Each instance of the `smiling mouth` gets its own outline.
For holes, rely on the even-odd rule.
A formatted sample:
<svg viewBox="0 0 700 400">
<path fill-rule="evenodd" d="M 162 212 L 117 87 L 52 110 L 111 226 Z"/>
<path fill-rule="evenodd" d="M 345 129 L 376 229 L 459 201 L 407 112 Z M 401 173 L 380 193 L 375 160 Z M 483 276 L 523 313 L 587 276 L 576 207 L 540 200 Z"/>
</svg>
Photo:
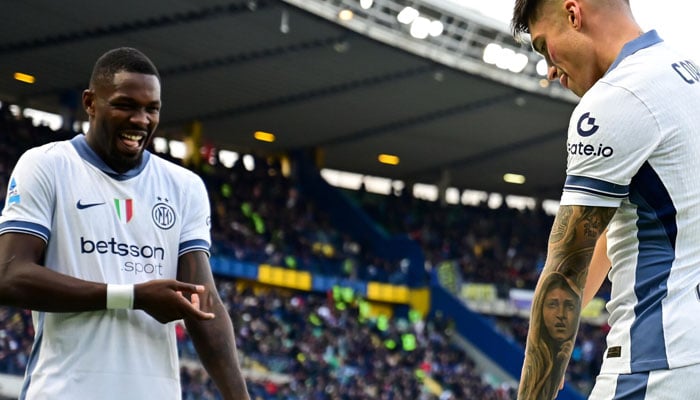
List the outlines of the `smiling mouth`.
<svg viewBox="0 0 700 400">
<path fill-rule="evenodd" d="M 142 143 L 146 136 L 145 134 L 141 133 L 126 132 L 122 132 L 119 136 L 121 140 L 128 148 L 136 150 L 140 148 Z"/>
</svg>

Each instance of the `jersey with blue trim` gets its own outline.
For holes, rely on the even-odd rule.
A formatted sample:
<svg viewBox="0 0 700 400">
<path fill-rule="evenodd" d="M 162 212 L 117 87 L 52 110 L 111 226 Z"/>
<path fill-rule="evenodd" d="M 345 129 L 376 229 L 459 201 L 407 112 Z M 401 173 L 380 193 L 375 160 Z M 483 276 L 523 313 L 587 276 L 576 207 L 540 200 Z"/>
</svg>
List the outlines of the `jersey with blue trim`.
<svg viewBox="0 0 700 400">
<path fill-rule="evenodd" d="M 123 174 L 117 174 L 107 166 L 87 144 L 82 134 L 69 141 L 56 142 L 28 150 L 19 160 L 12 174 L 5 207 L 0 218 L 0 234 L 16 232 L 34 235 L 46 241 L 45 267 L 63 274 L 90 281 L 114 284 L 134 284 L 156 279 L 176 279 L 179 255 L 193 251 L 209 251 L 209 201 L 203 182 L 194 173 L 146 152 L 139 166 Z M 34 312 L 35 338 L 20 399 L 181 399 L 179 368 L 174 323 L 162 324 L 141 310 L 106 310 L 91 312 L 67 313 Z"/>
<path fill-rule="evenodd" d="M 692 61 L 669 48 L 653 30 L 626 44 L 605 75 L 583 97 L 571 116 L 567 146 L 568 156 L 566 181 L 561 201 L 562 205 L 613 207 L 617 210 L 608 227 L 608 255 L 613 265 L 608 275 L 612 283 L 611 299 L 607 305 L 611 329 L 607 337 L 607 348 L 601 373 L 628 373 L 672 368 L 700 363 L 700 228 L 700 89 L 700 71 Z"/>
</svg>

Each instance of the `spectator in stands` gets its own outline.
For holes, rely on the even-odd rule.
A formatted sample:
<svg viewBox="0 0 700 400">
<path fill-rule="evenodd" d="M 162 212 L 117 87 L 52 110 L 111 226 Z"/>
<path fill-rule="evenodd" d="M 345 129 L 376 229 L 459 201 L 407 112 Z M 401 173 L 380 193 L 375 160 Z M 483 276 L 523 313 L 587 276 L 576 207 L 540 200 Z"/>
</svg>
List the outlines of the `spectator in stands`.
<svg viewBox="0 0 700 400">
<path fill-rule="evenodd" d="M 265 399 L 307 399 L 311 398 L 360 400 L 368 398 L 419 399 L 436 399 L 440 392 L 430 394 L 423 380 L 429 378 L 459 399 L 473 398 L 506 400 L 512 398 L 512 394 L 502 388 L 496 389 L 483 382 L 474 365 L 459 348 L 451 342 L 449 324 L 438 317 L 434 320 L 380 318 L 362 315 L 356 297 L 348 303 L 339 304 L 333 297 L 261 287 L 254 289 L 249 285 L 220 279 L 219 286 L 223 299 L 245 323 L 240 322 L 239 343 L 250 367 L 258 369 L 263 365 L 272 371 L 293 378 L 288 382 L 281 381 L 273 386 L 251 383 L 249 387 Z M 202 382 L 195 383 L 194 390 L 201 391 Z M 189 367 L 186 374 L 194 376 Z"/>
</svg>

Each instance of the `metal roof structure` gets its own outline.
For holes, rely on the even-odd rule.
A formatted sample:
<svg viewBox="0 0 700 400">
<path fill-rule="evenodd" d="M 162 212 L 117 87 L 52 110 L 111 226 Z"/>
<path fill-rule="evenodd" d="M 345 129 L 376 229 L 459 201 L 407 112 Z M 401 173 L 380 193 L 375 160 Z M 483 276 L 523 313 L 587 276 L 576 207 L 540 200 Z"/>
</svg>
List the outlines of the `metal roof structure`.
<svg viewBox="0 0 700 400">
<path fill-rule="evenodd" d="M 477 15 L 460 15 L 436 0 L 410 3 L 445 24 L 445 32 L 437 38 L 413 39 L 395 18 L 398 8 L 409 3 L 396 0 L 375 0 L 373 7 L 364 11 L 356 0 L 170 0 L 103 2 L 34 0 L 0 2 L 4 22 L 0 28 L 0 101 L 55 112 L 81 106 L 79 102 L 96 58 L 108 49 L 121 46 L 137 47 L 149 56 L 159 68 L 163 83 L 163 108 L 159 132 L 165 135 L 177 135 L 191 120 L 201 121 L 205 140 L 220 148 L 265 154 L 312 148 L 322 150 L 324 167 L 413 182 L 442 183 L 456 187 L 545 198 L 558 198 L 565 175 L 566 131 L 575 100 L 556 83 L 543 89 L 533 68 L 536 57 L 526 44 L 518 44 L 503 30 Z M 480 62 L 484 43 L 492 39 L 526 54 L 533 62 L 519 75 Z M 273 144 L 255 141 L 252 133 L 259 130 L 275 133 L 277 139 Z M 396 167 L 378 163 L 379 153 L 397 154 L 401 161 Z M 527 180 L 522 186 L 504 183 L 503 173 L 523 174 Z M 31 86 L 11 78 L 17 70 L 37 77 Z M 337 9 L 353 9 L 355 18 L 345 21 L 337 18 Z"/>
</svg>

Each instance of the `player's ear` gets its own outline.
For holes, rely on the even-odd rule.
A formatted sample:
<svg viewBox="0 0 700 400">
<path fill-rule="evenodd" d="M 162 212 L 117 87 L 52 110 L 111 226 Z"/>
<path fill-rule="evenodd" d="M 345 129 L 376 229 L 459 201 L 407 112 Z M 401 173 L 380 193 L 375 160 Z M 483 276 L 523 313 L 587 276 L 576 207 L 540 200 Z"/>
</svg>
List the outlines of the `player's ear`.
<svg viewBox="0 0 700 400">
<path fill-rule="evenodd" d="M 95 102 L 96 100 L 94 91 L 90 89 L 85 89 L 82 94 L 82 100 L 83 106 L 86 112 L 90 117 L 94 117 L 95 113 Z"/>
<path fill-rule="evenodd" d="M 580 30 L 582 25 L 581 22 L 581 13 L 580 4 L 575 0 L 566 0 L 564 3 L 564 7 L 566 11 L 568 23 L 576 30 Z"/>
</svg>

